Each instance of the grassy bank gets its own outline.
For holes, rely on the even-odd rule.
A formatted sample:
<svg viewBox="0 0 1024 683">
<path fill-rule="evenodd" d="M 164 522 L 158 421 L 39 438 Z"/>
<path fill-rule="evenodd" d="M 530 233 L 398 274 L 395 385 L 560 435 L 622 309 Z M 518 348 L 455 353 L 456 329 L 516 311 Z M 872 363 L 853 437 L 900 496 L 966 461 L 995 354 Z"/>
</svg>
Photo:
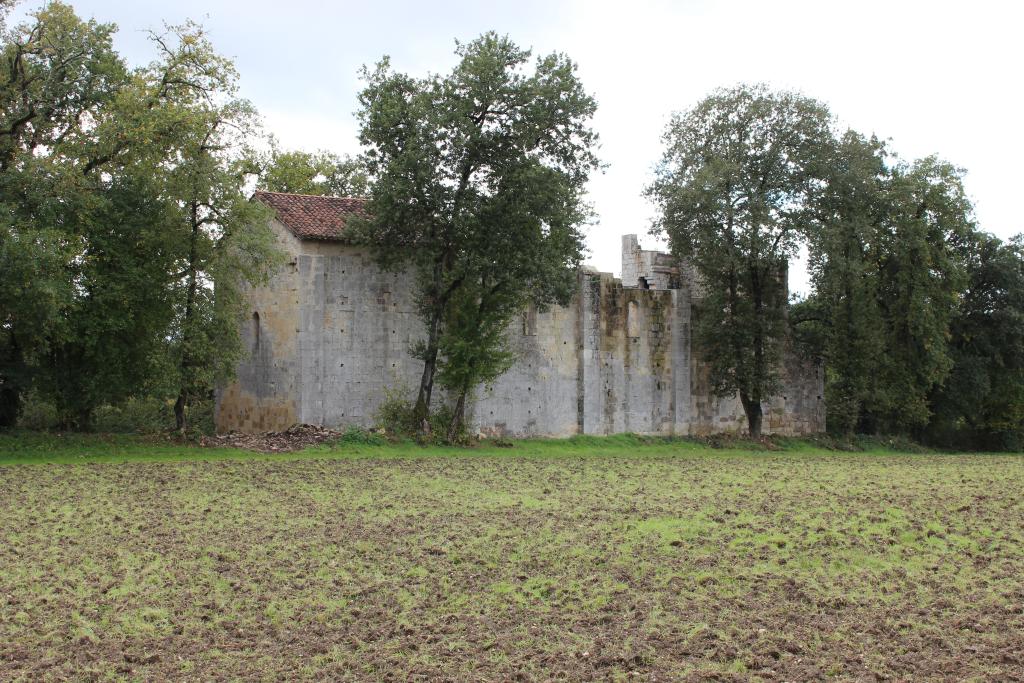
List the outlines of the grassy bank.
<svg viewBox="0 0 1024 683">
<path fill-rule="evenodd" d="M 928 451 L 906 442 L 877 439 L 862 439 L 852 444 L 840 445 L 827 439 L 778 438 L 766 443 L 716 438 L 709 440 L 639 436 L 631 434 L 611 436 L 580 436 L 567 439 L 537 439 L 496 442 L 485 440 L 467 447 L 422 446 L 411 441 L 392 442 L 363 432 L 350 433 L 335 443 L 318 446 L 291 453 L 263 454 L 235 448 L 200 446 L 196 443 L 165 436 L 142 436 L 123 434 L 85 434 L 33 431 L 0 432 L 0 464 L 66 464 L 90 462 L 165 461 L 194 460 L 205 461 L 228 460 L 293 460 L 329 458 L 372 457 L 380 458 L 477 456 L 481 457 L 505 455 L 540 457 L 576 456 L 581 454 L 611 456 L 677 454 L 708 452 L 727 454 L 789 453 L 820 454 L 841 450 L 870 455 Z"/>
</svg>

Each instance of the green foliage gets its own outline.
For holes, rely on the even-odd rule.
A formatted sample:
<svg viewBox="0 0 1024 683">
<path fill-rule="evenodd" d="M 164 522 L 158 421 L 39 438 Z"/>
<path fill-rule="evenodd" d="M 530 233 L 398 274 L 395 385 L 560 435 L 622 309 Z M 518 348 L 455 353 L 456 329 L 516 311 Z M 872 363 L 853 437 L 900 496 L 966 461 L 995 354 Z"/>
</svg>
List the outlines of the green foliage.
<svg viewBox="0 0 1024 683">
<path fill-rule="evenodd" d="M 993 443 L 979 435 L 1014 444 L 1019 430 L 1022 384 L 1017 369 L 1017 331 L 1012 249 L 1004 252 L 976 238 L 971 206 L 963 187 L 961 170 L 932 156 L 910 164 L 891 158 L 882 143 L 851 131 L 836 139 L 825 106 L 795 95 L 772 93 L 759 86 L 717 92 L 686 113 L 673 118 L 665 137 L 668 148 L 650 193 L 662 211 L 656 227 L 667 233 L 674 252 L 696 265 L 703 288 L 694 312 L 694 336 L 711 368 L 712 383 L 720 395 L 740 395 L 753 433 L 760 420 L 760 402 L 777 390 L 780 353 L 788 330 L 784 313 L 786 262 L 804 240 L 809 248 L 813 295 L 792 307 L 790 320 L 802 349 L 825 361 L 829 428 L 849 438 L 856 431 L 921 435 L 931 419 L 933 432 L 972 434 L 975 443 Z M 978 287 L 1001 293 L 977 297 Z M 996 278 L 1005 290 L 988 285 Z"/>
<path fill-rule="evenodd" d="M 450 301 L 439 344 L 442 355 L 437 381 L 457 397 L 453 415 L 456 421 L 448 425 L 448 440 L 455 442 L 463 425 L 462 415 L 470 394 L 477 385 L 495 380 L 511 366 L 515 358 L 507 339 L 510 312 L 519 308 L 516 301 L 508 301 L 500 288 L 490 286 L 490 273 L 482 272 L 454 292 Z"/>
<path fill-rule="evenodd" d="M 180 129 L 180 163 L 172 167 L 167 177 L 174 209 L 169 223 L 183 252 L 173 288 L 175 299 L 171 354 L 173 371 L 172 381 L 178 392 L 175 409 L 179 429 L 184 429 L 186 408 L 191 401 L 210 392 L 216 384 L 231 376 L 243 352 L 238 330 L 245 311 L 245 289 L 265 282 L 280 260 L 267 219 L 268 212 L 265 206 L 247 199 L 246 186 L 253 157 L 248 145 L 258 132 L 256 112 L 248 102 L 234 98 L 236 76 L 228 64 L 216 89 L 205 93 L 182 113 Z M 217 66 L 219 59 L 201 34 L 177 33 L 178 46 L 190 53 L 192 61 Z"/>
<path fill-rule="evenodd" d="M 383 435 L 369 431 L 360 427 L 350 426 L 345 430 L 340 438 L 335 443 L 342 446 L 380 446 L 388 443 L 387 438 Z"/>
<path fill-rule="evenodd" d="M 385 398 L 378 410 L 375 422 L 389 434 L 393 434 L 402 436 L 415 434 L 419 429 L 414 413 L 414 406 L 408 397 L 408 393 L 405 387 L 401 386 L 397 388 L 389 387 L 384 388 Z"/>
<path fill-rule="evenodd" d="M 171 298 L 165 274 L 174 267 L 174 251 L 168 231 L 161 229 L 162 208 L 128 178 L 109 185 L 98 200 L 90 218 L 76 229 L 82 248 L 75 265 L 75 280 L 81 291 L 63 309 L 65 332 L 64 338 L 50 341 L 50 352 L 38 373 L 38 386 L 58 406 L 65 428 L 91 429 L 92 411 L 100 405 L 120 402 L 144 388 L 151 377 L 157 374 L 171 319 Z"/>
<path fill-rule="evenodd" d="M 360 160 L 323 151 L 313 153 L 298 151 L 282 151 L 275 145 L 268 157 L 263 161 L 258 184 L 259 189 L 269 191 L 313 195 L 347 197 L 364 196 L 368 193 L 369 180 L 365 166 Z"/>
<path fill-rule="evenodd" d="M 172 401 L 156 397 L 141 397 L 128 400 L 117 406 L 105 405 L 96 409 L 94 420 L 94 430 L 101 433 L 154 435 L 168 432 L 176 428 L 176 424 Z M 190 437 L 214 434 L 213 411 L 213 399 L 208 398 L 191 403 L 189 407 L 188 424 Z"/>
<path fill-rule="evenodd" d="M 945 380 L 952 364 L 948 349 L 949 327 L 963 283 L 963 254 L 969 252 L 973 225 L 959 170 L 932 157 L 912 164 L 890 163 L 883 144 L 849 131 L 836 146 L 826 163 L 823 186 L 815 197 L 816 224 L 809 230 L 810 270 L 815 291 L 809 300 L 794 307 L 792 319 L 802 341 L 815 349 L 826 363 L 826 396 L 830 429 L 850 436 L 856 429 L 873 433 L 907 433 L 921 428 L 930 419 L 930 396 Z"/>
<path fill-rule="evenodd" d="M 413 267 L 418 277 L 418 299 L 427 334 L 420 350 L 425 365 L 415 408 L 418 423 L 428 415 L 439 358 L 444 382 L 457 398 L 452 430 L 459 430 L 467 394 L 475 385 L 499 374 L 506 364 L 500 333 L 531 299 L 539 304 L 569 299 L 583 248 L 580 227 L 589 214 L 582 200 L 585 182 L 597 163 L 591 150 L 597 138 L 587 125 L 597 107 L 575 76 L 575 65 L 562 54 L 540 57 L 529 70 L 530 53 L 493 32 L 456 48 L 460 61 L 450 74 L 419 79 L 394 72 L 386 58 L 373 69 L 364 69 L 365 88 L 360 94 L 360 134 L 370 175 L 375 179 L 368 207 L 369 217 L 357 232 L 374 248 L 383 267 Z"/>
<path fill-rule="evenodd" d="M 646 191 L 660 208 L 654 231 L 667 234 L 673 253 L 690 261 L 696 268 L 703 286 L 695 317 L 694 338 L 710 368 L 713 388 L 721 396 L 740 395 L 753 437 L 760 436 L 761 403 L 777 392 L 782 345 L 786 335 L 785 321 L 787 261 L 796 252 L 801 234 L 810 221 L 810 204 L 825 155 L 832 145 L 831 117 L 824 104 L 792 93 L 775 93 L 762 86 L 744 86 L 717 91 L 689 111 L 674 116 L 663 137 L 667 147 L 654 183 Z"/>
<path fill-rule="evenodd" d="M 3 34 L 0 46 L 0 273 L 0 427 L 13 425 L 20 409 L 20 395 L 34 383 L 36 372 L 54 351 L 54 343 L 67 338 L 71 332 L 64 311 L 83 290 L 76 286 L 76 272 L 89 264 L 83 258 L 83 228 L 89 224 L 97 204 L 96 179 L 86 172 L 98 150 L 95 122 L 104 108 L 114 104 L 117 89 L 129 79 L 127 69 L 111 48 L 112 25 L 81 21 L 68 6 L 55 1 L 35 12 L 29 22 Z"/>
<path fill-rule="evenodd" d="M 110 46 L 114 26 L 79 19 L 69 6 L 54 1 L 32 15 L 31 21 L 4 34 L 0 59 L 0 263 L 5 276 L 0 287 L 0 427 L 16 421 L 22 393 L 32 386 L 56 405 L 62 426 L 89 429 L 98 406 L 119 405 L 135 395 L 178 396 L 181 426 L 190 400 L 208 395 L 214 383 L 230 375 L 241 353 L 237 335 L 243 286 L 260 282 L 274 265 L 272 240 L 262 207 L 248 201 L 244 191 L 251 163 L 248 146 L 257 134 L 255 110 L 235 96 L 237 76 L 231 62 L 216 54 L 199 26 L 189 23 L 151 36 L 159 58 L 145 67 L 130 70 Z"/>
<path fill-rule="evenodd" d="M 52 402 L 40 399 L 36 392 L 28 391 L 20 397 L 20 408 L 16 426 L 21 429 L 35 431 L 51 431 L 58 430 L 60 426 L 60 421 L 58 413 Z"/>
<path fill-rule="evenodd" d="M 418 440 L 422 443 L 457 445 L 467 445 L 470 441 L 470 434 L 468 434 L 461 410 L 464 406 L 442 403 L 435 406 L 429 417 L 430 430 L 429 434 L 418 434 Z"/>
<path fill-rule="evenodd" d="M 454 416 L 454 409 L 446 404 L 435 405 L 428 417 L 428 429 L 422 429 L 422 420 L 417 414 L 414 403 L 408 398 L 409 394 L 407 387 L 400 386 L 385 389 L 385 398 L 378 410 L 376 418 L 377 425 L 389 436 L 400 439 L 413 438 L 422 444 L 437 443 L 463 443 L 467 436 L 463 425 L 453 433 L 449 432 Z"/>
<path fill-rule="evenodd" d="M 927 424 L 930 413 L 928 394 L 946 379 L 952 365 L 947 346 L 950 320 L 955 311 L 958 293 L 965 283 L 960 257 L 961 248 L 973 230 L 972 209 L 962 185 L 962 171 L 932 157 L 910 164 L 894 166 L 889 184 L 886 222 L 878 236 L 879 300 L 882 322 L 885 326 L 887 363 L 882 367 L 882 381 L 886 389 L 886 401 L 876 409 L 867 411 L 868 431 L 904 431 Z"/>
<path fill-rule="evenodd" d="M 103 434 L 130 434 L 153 435 L 167 432 L 175 428 L 173 401 L 155 396 L 142 396 L 128 399 L 117 405 L 102 405 L 95 408 L 92 423 L 93 431 Z M 22 409 L 17 425 L 17 429 L 37 431 L 56 432 L 66 427 L 56 406 L 36 392 L 29 392 L 23 399 Z M 195 401 L 189 408 L 189 419 L 190 433 L 194 435 L 214 434 L 213 413 L 213 399 Z"/>
<path fill-rule="evenodd" d="M 824 166 L 825 182 L 815 198 L 815 210 L 819 225 L 809 232 L 809 269 L 815 289 L 812 298 L 792 306 L 791 317 L 798 340 L 811 347 L 825 361 L 827 422 L 831 430 L 849 436 L 858 426 L 866 406 L 874 406 L 884 394 L 880 365 L 886 362 L 884 326 L 880 324 L 881 312 L 877 266 L 879 241 L 875 238 L 884 222 L 887 172 L 882 144 L 849 130 L 838 142 Z"/>
<path fill-rule="evenodd" d="M 950 325 L 949 353 L 952 361 L 952 369 L 948 379 L 930 398 L 934 412 L 927 436 L 928 440 L 937 444 L 1005 450 L 1024 450 L 1024 237 L 1018 236 L 1007 244 L 986 233 L 976 233 L 968 244 L 966 266 L 968 281 Z"/>
<path fill-rule="evenodd" d="M 130 399 L 119 406 L 101 406 L 96 409 L 93 421 L 94 430 L 101 433 L 123 433 L 156 434 L 174 428 L 174 419 L 172 405 L 167 400 L 151 397 L 144 397 L 137 399 Z"/>
</svg>

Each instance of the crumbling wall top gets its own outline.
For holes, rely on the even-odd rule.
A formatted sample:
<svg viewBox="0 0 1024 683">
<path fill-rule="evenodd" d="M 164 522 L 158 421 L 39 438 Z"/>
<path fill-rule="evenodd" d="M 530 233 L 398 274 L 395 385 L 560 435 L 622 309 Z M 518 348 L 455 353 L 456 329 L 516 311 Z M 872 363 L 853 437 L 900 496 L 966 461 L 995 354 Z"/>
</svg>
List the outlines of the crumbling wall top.
<svg viewBox="0 0 1024 683">
<path fill-rule="evenodd" d="M 629 288 L 654 289 L 660 290 L 681 288 L 682 284 L 680 263 L 670 254 L 654 250 L 642 250 L 636 234 L 628 234 L 622 236 L 622 276 L 623 286 Z"/>
</svg>

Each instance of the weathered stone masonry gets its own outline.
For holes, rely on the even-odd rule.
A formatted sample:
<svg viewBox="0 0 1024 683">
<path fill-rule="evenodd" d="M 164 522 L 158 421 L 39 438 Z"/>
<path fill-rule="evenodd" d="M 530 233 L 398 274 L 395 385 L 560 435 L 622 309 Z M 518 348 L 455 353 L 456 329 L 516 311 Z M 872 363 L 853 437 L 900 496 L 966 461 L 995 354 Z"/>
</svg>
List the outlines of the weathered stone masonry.
<svg viewBox="0 0 1024 683">
<path fill-rule="evenodd" d="M 571 306 L 527 311 L 510 329 L 518 362 L 492 385 L 479 388 L 469 414 L 474 431 L 489 435 L 530 436 L 633 433 L 693 435 L 746 429 L 738 399 L 718 399 L 709 392 L 707 368 L 690 339 L 691 306 L 699 294 L 693 274 L 663 253 L 641 250 L 634 235 L 623 237 L 623 279 L 583 268 L 578 275 L 578 292 Z M 216 417 L 218 430 L 262 431 L 283 429 L 297 422 L 333 426 L 372 426 L 388 390 L 413 396 L 423 365 L 409 355 L 409 346 L 423 335 L 413 304 L 413 280 L 407 275 L 382 272 L 365 249 L 341 242 L 345 213 L 322 203 L 341 200 L 261 193 L 256 196 L 278 210 L 272 225 L 289 262 L 266 286 L 250 290 L 251 318 L 243 328 L 243 339 L 252 354 L 239 365 L 237 379 L 218 393 Z M 766 432 L 784 434 L 814 433 L 824 430 L 823 378 L 821 368 L 787 353 L 782 393 L 764 405 Z"/>
</svg>

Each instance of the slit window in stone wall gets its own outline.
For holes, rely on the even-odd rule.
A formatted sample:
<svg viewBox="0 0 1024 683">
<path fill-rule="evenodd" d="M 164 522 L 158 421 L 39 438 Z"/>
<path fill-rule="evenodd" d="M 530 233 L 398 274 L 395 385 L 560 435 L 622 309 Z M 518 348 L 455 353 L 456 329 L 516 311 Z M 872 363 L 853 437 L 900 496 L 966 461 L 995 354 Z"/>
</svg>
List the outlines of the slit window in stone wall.
<svg viewBox="0 0 1024 683">
<path fill-rule="evenodd" d="M 252 318 L 252 328 L 253 352 L 259 351 L 260 346 L 260 340 L 261 334 L 260 317 L 258 312 L 254 312 Z"/>
<path fill-rule="evenodd" d="M 537 336 L 537 309 L 535 303 L 529 303 L 524 311 L 522 315 L 523 329 L 523 336 Z"/>
<path fill-rule="evenodd" d="M 640 320 L 639 307 L 637 301 L 629 301 L 627 305 L 626 314 L 626 324 L 627 336 L 635 339 L 640 337 Z"/>
</svg>

